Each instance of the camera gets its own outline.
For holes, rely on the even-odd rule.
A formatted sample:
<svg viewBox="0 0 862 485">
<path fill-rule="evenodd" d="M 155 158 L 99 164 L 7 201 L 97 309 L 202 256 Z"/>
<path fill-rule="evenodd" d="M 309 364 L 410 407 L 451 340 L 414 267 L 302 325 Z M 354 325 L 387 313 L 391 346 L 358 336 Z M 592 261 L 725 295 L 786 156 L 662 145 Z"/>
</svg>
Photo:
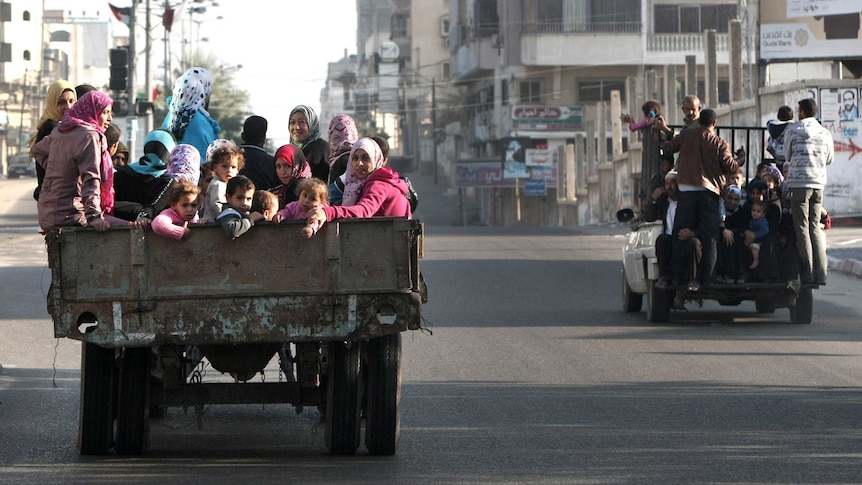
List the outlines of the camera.
<svg viewBox="0 0 862 485">
<path fill-rule="evenodd" d="M 648 114 L 650 117 L 655 118 L 656 116 L 656 112 L 654 111 L 650 111 Z"/>
</svg>

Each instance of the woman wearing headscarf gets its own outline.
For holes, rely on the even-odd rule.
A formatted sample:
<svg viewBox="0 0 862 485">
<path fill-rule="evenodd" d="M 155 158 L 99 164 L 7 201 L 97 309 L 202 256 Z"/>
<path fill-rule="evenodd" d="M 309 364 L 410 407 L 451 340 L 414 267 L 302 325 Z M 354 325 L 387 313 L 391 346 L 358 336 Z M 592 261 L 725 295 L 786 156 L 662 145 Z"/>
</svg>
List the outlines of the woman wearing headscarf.
<svg viewBox="0 0 862 485">
<path fill-rule="evenodd" d="M 328 183 L 330 167 L 329 162 L 330 155 L 329 143 L 320 136 L 319 120 L 313 109 L 305 105 L 298 105 L 290 112 L 289 125 L 291 143 L 301 149 L 311 169 L 313 176 Z"/>
<path fill-rule="evenodd" d="M 378 216 L 411 217 L 409 202 L 406 196 L 408 192 L 408 186 L 393 169 L 384 165 L 384 158 L 378 144 L 370 138 L 361 138 L 354 145 L 350 155 L 350 162 L 347 168 L 344 193 L 341 206 L 328 206 L 308 212 L 308 222 L 334 220 L 345 218 L 364 218 Z"/>
<path fill-rule="evenodd" d="M 86 94 L 71 107 L 66 112 L 51 136 L 46 137 L 31 147 L 30 154 L 46 171 L 38 204 L 39 226 L 45 231 L 54 226 L 92 226 L 98 231 L 106 230 L 113 225 L 129 224 L 111 216 L 114 204 L 112 187 L 114 173 L 106 139 L 104 132 L 112 120 L 111 108 L 114 102 L 109 96 L 96 90 Z"/>
<path fill-rule="evenodd" d="M 169 107 L 168 114 L 161 128 L 167 128 L 174 136 L 178 143 L 191 145 L 197 148 L 203 163 L 207 148 L 211 142 L 218 138 L 221 129 L 217 121 L 212 118 L 208 112 L 209 102 L 213 86 L 213 79 L 210 73 L 202 67 L 193 67 L 185 72 L 174 84 L 172 97 L 168 99 Z"/>
<path fill-rule="evenodd" d="M 37 125 L 37 133 L 29 140 L 29 147 L 31 147 L 51 133 L 63 117 L 66 111 L 76 102 L 77 98 L 73 85 L 67 81 L 63 80 L 58 80 L 51 84 L 48 89 L 46 100 L 46 107 Z M 37 186 L 33 194 L 34 199 L 38 201 L 41 188 L 45 175 L 45 169 L 38 164 L 36 165 L 37 181 Z"/>
<path fill-rule="evenodd" d="M 312 172 L 308 164 L 302 151 L 294 145 L 284 145 L 277 150 L 274 159 L 276 173 L 281 183 L 282 184 L 270 190 L 278 196 L 279 202 L 279 209 L 283 208 L 289 203 L 298 200 L 298 195 L 296 192 L 296 188 L 300 180 L 304 178 L 312 177 Z"/>
<path fill-rule="evenodd" d="M 163 129 L 156 129 L 147 134 L 144 140 L 144 153 L 140 159 L 117 169 L 115 175 L 114 184 L 117 201 L 115 215 L 123 219 L 148 224 L 163 207 L 163 197 L 170 185 L 170 177 L 163 177 L 166 170 L 169 156 L 176 145 L 173 135 L 168 131 Z"/>
<path fill-rule="evenodd" d="M 349 160 L 350 152 L 355 142 L 359 139 L 358 132 L 354 119 L 350 116 L 346 114 L 337 114 L 331 121 L 329 125 L 329 163 L 330 169 L 328 182 L 331 184 L 336 182 L 346 171 Z"/>
</svg>

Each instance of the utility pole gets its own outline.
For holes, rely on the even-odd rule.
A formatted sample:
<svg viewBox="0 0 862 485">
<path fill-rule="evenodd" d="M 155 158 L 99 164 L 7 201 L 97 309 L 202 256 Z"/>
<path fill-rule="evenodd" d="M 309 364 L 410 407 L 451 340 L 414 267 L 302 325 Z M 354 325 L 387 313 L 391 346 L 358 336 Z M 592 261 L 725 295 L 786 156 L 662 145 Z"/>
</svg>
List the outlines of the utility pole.
<svg viewBox="0 0 862 485">
<path fill-rule="evenodd" d="M 439 169 L 438 164 L 437 141 L 437 134 L 436 105 L 436 77 L 432 79 L 432 110 L 431 114 L 432 118 L 432 136 L 434 176 L 434 182 L 436 186 L 438 183 L 438 173 Z"/>
<path fill-rule="evenodd" d="M 127 146 L 131 160 L 135 159 L 137 123 L 136 112 L 136 81 L 135 77 L 136 67 L 136 19 L 136 13 L 138 0 L 132 0 L 132 5 L 130 11 L 128 57 L 128 73 L 127 80 L 128 102 L 128 112 L 127 119 L 128 123 Z"/>
<path fill-rule="evenodd" d="M 146 96 L 146 101 L 151 103 L 153 90 L 152 83 L 152 43 L 151 6 L 151 0 L 146 0 L 145 15 L 146 15 L 145 24 L 145 85 L 144 89 Z M 153 129 L 153 117 L 152 110 L 148 110 L 146 114 L 145 129 L 147 133 Z"/>
</svg>

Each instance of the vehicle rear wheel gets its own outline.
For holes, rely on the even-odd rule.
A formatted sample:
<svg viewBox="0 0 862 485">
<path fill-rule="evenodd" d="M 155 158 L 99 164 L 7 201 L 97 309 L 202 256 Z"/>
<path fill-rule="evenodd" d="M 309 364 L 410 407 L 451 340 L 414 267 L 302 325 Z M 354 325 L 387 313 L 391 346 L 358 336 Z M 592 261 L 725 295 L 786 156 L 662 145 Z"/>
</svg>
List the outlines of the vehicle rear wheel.
<svg viewBox="0 0 862 485">
<path fill-rule="evenodd" d="M 647 318 L 648 322 L 655 323 L 664 323 L 669 321 L 670 315 L 672 292 L 660 289 L 655 287 L 655 280 L 649 282 L 648 291 L 648 297 Z"/>
<path fill-rule="evenodd" d="M 115 359 L 115 350 L 84 342 L 81 348 L 82 362 L 78 445 L 81 455 L 97 455 L 106 454 L 112 445 Z"/>
<path fill-rule="evenodd" d="M 115 452 L 120 455 L 142 454 L 147 444 L 150 375 L 149 368 L 151 350 L 146 348 L 125 348 L 121 359 L 117 418 Z"/>
<path fill-rule="evenodd" d="M 328 377 L 326 409 L 325 441 L 332 455 L 350 455 L 355 453 L 360 443 L 360 380 L 359 369 L 360 353 L 358 344 L 350 344 L 343 342 L 329 342 Z"/>
<path fill-rule="evenodd" d="M 365 407 L 366 428 L 365 445 L 371 455 L 393 455 L 396 451 L 400 438 L 400 414 L 401 392 L 401 335 L 397 333 L 369 340 L 367 344 L 367 365 L 362 371 L 366 378 Z"/>
<path fill-rule="evenodd" d="M 624 312 L 638 312 L 642 309 L 643 295 L 632 291 L 628 283 L 624 267 L 621 271 L 622 289 L 622 308 Z"/>
<path fill-rule="evenodd" d="M 809 324 L 812 322 L 813 306 L 813 290 L 810 288 L 801 288 L 796 299 L 795 305 L 790 307 L 790 322 L 796 324 Z"/>
</svg>

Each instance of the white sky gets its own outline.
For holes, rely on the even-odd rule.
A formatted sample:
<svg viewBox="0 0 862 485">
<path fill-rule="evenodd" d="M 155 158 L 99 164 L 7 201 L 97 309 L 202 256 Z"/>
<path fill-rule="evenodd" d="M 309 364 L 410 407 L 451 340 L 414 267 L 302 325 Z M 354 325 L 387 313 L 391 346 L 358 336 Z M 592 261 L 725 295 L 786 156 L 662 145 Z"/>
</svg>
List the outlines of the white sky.
<svg viewBox="0 0 862 485">
<path fill-rule="evenodd" d="M 291 109 L 300 104 L 310 105 L 319 113 L 320 91 L 324 86 L 329 62 L 336 62 L 342 58 L 346 48 L 348 54 L 356 53 L 356 0 L 217 0 L 218 7 L 207 6 L 207 13 L 193 16 L 194 21 L 205 20 L 200 25 L 200 37 L 210 39 L 199 44 L 202 51 L 210 50 L 227 65 L 243 65 L 234 76 L 236 84 L 250 93 L 252 112 L 269 120 L 268 136 L 276 147 L 289 142 L 288 117 Z M 161 65 L 164 51 L 161 18 L 164 0 L 152 0 L 154 33 L 153 66 Z M 76 0 L 75 8 L 91 8 L 109 13 L 107 0 Z M 175 23 L 172 49 L 175 67 L 180 52 L 179 25 Z M 68 1 L 48 0 L 45 8 L 70 8 Z M 162 70 L 153 67 L 154 87 L 163 84 Z M 131 0 L 111 0 L 116 7 L 131 7 Z M 204 0 L 198 3 L 188 0 L 187 5 L 211 5 L 213 0 Z M 127 30 L 114 20 L 120 32 Z M 171 0 L 171 5 L 178 5 L 180 0 Z M 145 0 L 139 0 L 141 13 Z M 184 25 L 189 25 L 187 16 Z"/>
</svg>

